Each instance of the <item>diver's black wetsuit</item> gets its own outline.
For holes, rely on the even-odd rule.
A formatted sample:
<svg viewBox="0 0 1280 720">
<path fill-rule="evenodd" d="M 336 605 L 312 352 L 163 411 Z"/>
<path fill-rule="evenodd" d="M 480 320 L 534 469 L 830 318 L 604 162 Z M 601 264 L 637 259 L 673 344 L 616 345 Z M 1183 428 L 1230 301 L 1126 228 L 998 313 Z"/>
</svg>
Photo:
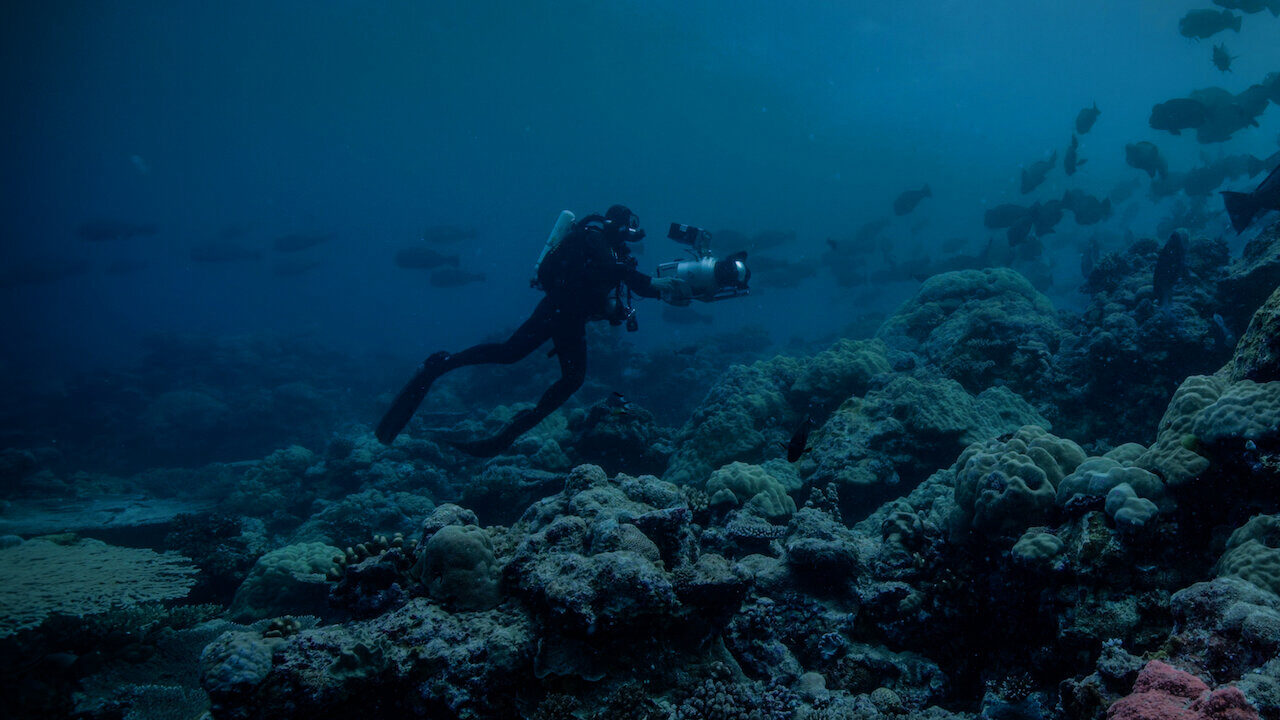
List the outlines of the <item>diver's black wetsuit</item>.
<svg viewBox="0 0 1280 720">
<path fill-rule="evenodd" d="M 480 344 L 454 354 L 438 353 L 427 359 L 412 380 L 405 386 L 377 430 L 379 440 L 389 444 L 407 423 L 436 377 L 459 367 L 482 364 L 512 364 L 524 358 L 550 339 L 561 368 L 561 378 L 545 391 L 534 408 L 519 412 L 499 434 L 479 441 L 452 443 L 460 450 L 482 458 L 496 455 L 568 400 L 583 384 L 586 371 L 586 322 L 607 318 L 611 295 L 622 284 L 641 297 L 659 298 L 660 294 L 651 277 L 636 270 L 623 242 L 609 239 L 605 231 L 584 221 L 570 232 L 544 261 L 555 263 L 554 280 L 543 287 L 547 294 L 538 304 L 530 317 L 505 342 Z"/>
</svg>

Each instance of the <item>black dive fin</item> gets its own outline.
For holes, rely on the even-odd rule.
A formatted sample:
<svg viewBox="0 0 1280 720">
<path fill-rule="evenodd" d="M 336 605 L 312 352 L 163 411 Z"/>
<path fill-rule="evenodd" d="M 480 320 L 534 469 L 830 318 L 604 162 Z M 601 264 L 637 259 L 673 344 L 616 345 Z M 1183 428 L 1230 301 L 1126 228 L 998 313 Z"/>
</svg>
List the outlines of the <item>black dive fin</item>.
<svg viewBox="0 0 1280 720">
<path fill-rule="evenodd" d="M 399 393 L 392 404 L 379 423 L 375 433 L 378 440 L 384 444 L 390 445 L 409 422 L 426 396 L 431 384 L 428 371 L 421 367 Z"/>
<path fill-rule="evenodd" d="M 1225 206 L 1233 226 L 1237 233 L 1243 232 L 1251 223 L 1259 208 L 1257 203 L 1252 193 L 1245 193 L 1226 191 L 1221 191 Z"/>
</svg>

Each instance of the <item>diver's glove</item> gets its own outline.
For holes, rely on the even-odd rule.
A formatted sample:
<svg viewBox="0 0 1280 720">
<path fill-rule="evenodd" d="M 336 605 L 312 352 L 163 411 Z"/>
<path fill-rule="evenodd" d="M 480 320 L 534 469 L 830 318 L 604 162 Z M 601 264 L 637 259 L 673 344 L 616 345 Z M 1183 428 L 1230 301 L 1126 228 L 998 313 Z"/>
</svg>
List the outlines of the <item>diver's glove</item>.
<svg viewBox="0 0 1280 720">
<path fill-rule="evenodd" d="M 659 277 L 651 279 L 651 285 L 660 292 L 660 296 L 663 301 L 674 306 L 688 306 L 692 299 L 692 290 L 688 282 L 681 278 L 667 277 Z"/>
</svg>

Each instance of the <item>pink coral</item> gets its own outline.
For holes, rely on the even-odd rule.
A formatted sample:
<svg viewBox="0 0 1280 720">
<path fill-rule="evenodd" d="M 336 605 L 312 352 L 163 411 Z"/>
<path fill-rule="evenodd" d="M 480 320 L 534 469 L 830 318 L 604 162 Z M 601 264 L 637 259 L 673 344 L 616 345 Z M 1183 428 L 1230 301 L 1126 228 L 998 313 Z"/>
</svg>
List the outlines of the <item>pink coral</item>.
<svg viewBox="0 0 1280 720">
<path fill-rule="evenodd" d="M 1234 687 L 1226 687 L 1211 691 L 1206 683 L 1195 676 L 1156 660 L 1152 660 L 1141 671 L 1134 686 L 1134 692 L 1114 703 L 1108 710 L 1108 720 L 1260 720 L 1257 712 L 1248 702 L 1241 691 Z"/>
</svg>

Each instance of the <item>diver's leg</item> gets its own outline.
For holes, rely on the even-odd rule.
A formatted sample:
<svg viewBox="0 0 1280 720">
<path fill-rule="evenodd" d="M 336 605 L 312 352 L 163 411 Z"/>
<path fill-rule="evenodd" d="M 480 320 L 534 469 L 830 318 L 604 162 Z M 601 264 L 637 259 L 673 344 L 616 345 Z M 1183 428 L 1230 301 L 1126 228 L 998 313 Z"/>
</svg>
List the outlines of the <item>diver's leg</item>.
<svg viewBox="0 0 1280 720">
<path fill-rule="evenodd" d="M 461 366 L 494 363 L 510 364 L 522 359 L 551 337 L 556 313 L 549 301 L 545 299 L 535 308 L 534 313 L 505 342 L 479 344 L 455 354 L 440 351 L 427 358 L 397 396 L 376 429 L 376 436 L 383 444 L 391 444 L 415 413 L 435 380 L 444 374 Z"/>
<path fill-rule="evenodd" d="M 561 377 L 546 390 L 534 408 L 518 412 L 500 433 L 490 438 L 468 443 L 453 443 L 454 447 L 468 454 L 479 457 L 491 457 L 503 451 L 524 433 L 531 429 L 566 402 L 584 383 L 586 371 L 586 351 L 585 320 L 559 323 L 552 337 L 561 370 Z"/>
</svg>

